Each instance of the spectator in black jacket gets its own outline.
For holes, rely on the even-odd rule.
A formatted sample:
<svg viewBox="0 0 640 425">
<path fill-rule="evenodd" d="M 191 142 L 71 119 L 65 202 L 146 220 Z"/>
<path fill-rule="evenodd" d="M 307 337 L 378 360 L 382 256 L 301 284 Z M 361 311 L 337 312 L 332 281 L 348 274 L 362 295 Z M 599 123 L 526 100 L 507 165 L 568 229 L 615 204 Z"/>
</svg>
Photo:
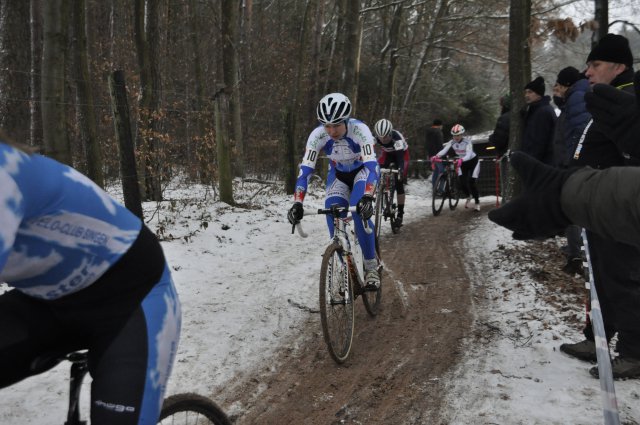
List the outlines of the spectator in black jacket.
<svg viewBox="0 0 640 425">
<path fill-rule="evenodd" d="M 585 77 L 576 68 L 569 66 L 561 70 L 557 76 L 556 83 L 553 88 L 554 92 L 554 101 L 561 111 L 560 115 L 557 119 L 553 146 L 554 152 L 553 165 L 562 168 L 567 168 L 571 162 L 577 143 L 587 124 L 591 120 L 591 116 L 587 110 L 584 98 L 585 93 L 589 90 L 589 84 Z M 581 248 L 582 243 L 581 228 L 575 225 L 570 225 L 564 231 L 567 241 L 566 249 L 567 262 L 562 270 L 571 275 L 583 272 Z"/>
<path fill-rule="evenodd" d="M 607 239 L 594 232 L 587 231 L 592 261 L 596 290 L 598 291 L 606 335 L 608 341 L 618 332 L 617 348 L 620 354 L 612 365 L 614 376 L 627 377 L 638 377 L 629 375 L 628 367 L 636 362 L 640 365 L 640 309 L 629 304 L 629 297 L 640 299 L 640 251 L 637 247 Z M 585 73 L 591 85 L 600 84 L 607 84 L 633 94 L 633 58 L 627 38 L 619 35 L 608 34 L 593 48 L 587 59 L 587 69 Z M 625 160 L 607 128 L 600 122 L 591 121 L 585 129 L 574 154 L 572 165 L 585 165 L 599 169 L 625 165 Z M 574 344 L 561 344 L 560 350 L 575 357 L 593 359 L 595 352 L 594 337 L 590 326 L 586 326 L 584 330 L 585 340 Z"/>
<path fill-rule="evenodd" d="M 550 97 L 544 95 L 545 91 L 545 83 L 543 77 L 538 77 L 527 84 L 524 89 L 524 94 L 526 105 L 522 111 L 524 122 L 521 143 L 521 150 L 544 163 L 552 164 L 553 151 L 552 147 L 556 116 L 554 109 L 550 104 Z"/>
<path fill-rule="evenodd" d="M 495 128 L 493 132 L 489 137 L 489 144 L 495 147 L 496 151 L 496 156 L 500 159 L 508 149 L 510 124 L 510 119 L 511 99 L 510 94 L 502 95 L 499 100 L 501 109 L 500 115 L 497 120 Z"/>
<path fill-rule="evenodd" d="M 443 142 L 444 136 L 442 131 L 443 125 L 442 121 L 439 119 L 434 119 L 432 126 L 427 129 L 425 143 L 427 155 L 427 159 L 429 160 L 439 152 L 443 147 Z M 433 173 L 432 174 L 432 187 L 435 191 L 435 183 L 438 177 L 442 172 L 444 168 L 443 164 L 440 161 L 432 164 Z"/>
</svg>

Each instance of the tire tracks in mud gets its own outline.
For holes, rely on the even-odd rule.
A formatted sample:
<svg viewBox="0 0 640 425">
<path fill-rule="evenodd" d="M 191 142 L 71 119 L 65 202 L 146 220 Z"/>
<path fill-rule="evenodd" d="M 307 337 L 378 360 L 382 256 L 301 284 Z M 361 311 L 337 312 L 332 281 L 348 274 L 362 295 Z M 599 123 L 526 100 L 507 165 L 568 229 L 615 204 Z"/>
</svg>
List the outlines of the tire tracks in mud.
<svg viewBox="0 0 640 425">
<path fill-rule="evenodd" d="M 232 387 L 226 389 L 220 401 L 223 407 L 229 406 L 232 419 L 236 425 L 255 424 L 438 424 L 446 385 L 445 377 L 461 358 L 462 342 L 470 333 L 473 320 L 471 286 L 465 270 L 461 240 L 477 215 L 459 208 L 456 212 L 445 210 L 437 217 L 430 216 L 404 226 L 398 235 L 386 234 L 381 241 L 385 269 L 383 276 L 383 296 L 381 310 L 377 317 L 369 318 L 361 302 L 357 300 L 353 348 L 349 358 L 344 365 L 336 365 L 327 352 L 322 337 L 319 314 L 312 314 L 302 328 L 307 330 L 280 349 L 270 364 L 237 378 Z"/>
</svg>

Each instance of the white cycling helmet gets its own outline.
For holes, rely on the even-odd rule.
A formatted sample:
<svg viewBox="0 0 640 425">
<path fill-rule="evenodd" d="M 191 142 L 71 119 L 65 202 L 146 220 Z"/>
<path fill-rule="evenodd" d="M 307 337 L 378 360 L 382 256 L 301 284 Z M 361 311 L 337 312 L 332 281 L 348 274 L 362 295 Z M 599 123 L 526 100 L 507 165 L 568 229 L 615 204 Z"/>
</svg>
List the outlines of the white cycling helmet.
<svg viewBox="0 0 640 425">
<path fill-rule="evenodd" d="M 456 135 L 461 135 L 465 133 L 465 129 L 462 125 L 458 124 L 455 124 L 451 129 L 451 135 L 458 136 Z"/>
<path fill-rule="evenodd" d="M 332 93 L 323 97 L 320 101 L 317 107 L 317 119 L 323 124 L 339 124 L 349 118 L 352 110 L 351 103 L 349 99 L 344 94 L 338 93 Z"/>
<path fill-rule="evenodd" d="M 374 131 L 375 135 L 379 138 L 383 138 L 391 135 L 393 128 L 392 124 L 389 120 L 385 119 L 379 119 L 381 120 L 377 121 L 374 127 Z"/>
</svg>

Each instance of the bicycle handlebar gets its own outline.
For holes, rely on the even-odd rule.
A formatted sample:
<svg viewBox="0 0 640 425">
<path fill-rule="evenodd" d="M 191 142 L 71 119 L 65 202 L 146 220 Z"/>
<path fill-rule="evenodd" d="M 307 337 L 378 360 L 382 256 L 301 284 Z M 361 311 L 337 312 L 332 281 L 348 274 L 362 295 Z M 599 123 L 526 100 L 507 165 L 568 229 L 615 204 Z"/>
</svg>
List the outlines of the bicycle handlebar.
<svg viewBox="0 0 640 425">
<path fill-rule="evenodd" d="M 353 206 L 347 207 L 334 205 L 328 208 L 324 208 L 312 209 L 305 213 L 305 215 L 332 215 L 337 218 L 343 212 L 357 213 L 357 207 Z M 296 229 L 299 235 L 305 239 L 308 235 L 302 228 L 300 220 L 294 225 L 292 227 L 292 235 Z M 370 226 L 369 228 L 368 220 L 363 220 L 364 229 L 367 234 L 371 234 L 373 230 Z"/>
</svg>

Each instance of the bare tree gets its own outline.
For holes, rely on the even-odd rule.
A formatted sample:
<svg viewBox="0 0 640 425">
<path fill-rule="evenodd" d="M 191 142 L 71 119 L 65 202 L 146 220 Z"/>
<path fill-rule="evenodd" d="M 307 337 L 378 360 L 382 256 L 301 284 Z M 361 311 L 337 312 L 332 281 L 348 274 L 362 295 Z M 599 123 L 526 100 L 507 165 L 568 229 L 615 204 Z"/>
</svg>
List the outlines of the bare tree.
<svg viewBox="0 0 640 425">
<path fill-rule="evenodd" d="M 43 51 L 42 66 L 43 72 L 41 78 L 42 91 L 41 95 L 42 109 L 43 137 L 46 154 L 61 162 L 72 165 L 72 161 L 68 136 L 66 125 L 67 121 L 65 103 L 65 63 L 67 56 L 67 34 L 68 0 L 49 0 L 43 2 Z"/>
<path fill-rule="evenodd" d="M 30 110 L 29 105 L 29 75 L 30 61 L 29 54 L 30 50 L 29 41 L 29 21 L 30 9 L 29 2 L 21 1 L 2 1 L 0 5 L 0 61 L 1 66 L 0 75 L 0 126 L 10 137 L 23 143 L 29 141 L 29 130 L 28 126 Z"/>
<path fill-rule="evenodd" d="M 92 90 L 91 77 L 88 60 L 85 0 L 74 0 L 73 5 L 73 21 L 74 41 L 76 94 L 77 106 L 76 110 L 82 143 L 85 151 L 87 176 L 100 186 L 104 188 L 104 177 L 102 167 L 102 157 L 100 147 L 98 142 L 95 118 L 94 98 Z"/>
<path fill-rule="evenodd" d="M 238 10 L 240 3 L 236 1 L 228 0 L 221 3 L 222 11 L 222 58 L 225 89 L 229 96 L 229 102 L 231 118 L 231 132 L 237 153 L 234 156 L 235 164 L 238 176 L 244 176 L 244 148 L 242 134 L 241 107 L 239 84 L 238 18 Z"/>
<path fill-rule="evenodd" d="M 509 146 L 510 150 L 518 150 L 521 145 L 521 136 L 523 124 L 520 112 L 524 105 L 523 88 L 531 78 L 530 45 L 531 0 L 511 0 L 509 34 L 509 74 L 511 101 Z M 508 199 L 518 194 L 519 190 L 515 173 L 512 169 L 508 179 L 507 191 L 504 196 Z"/>
<path fill-rule="evenodd" d="M 160 75 L 158 71 L 158 2 L 154 0 L 135 0 L 135 15 L 136 21 L 135 26 L 136 42 L 140 76 L 141 94 L 139 104 L 138 148 L 140 152 L 139 160 L 144 170 L 143 176 L 144 180 L 144 199 L 158 201 L 162 200 L 160 161 L 160 136 L 158 126 L 159 97 L 161 88 L 160 81 Z"/>
</svg>

